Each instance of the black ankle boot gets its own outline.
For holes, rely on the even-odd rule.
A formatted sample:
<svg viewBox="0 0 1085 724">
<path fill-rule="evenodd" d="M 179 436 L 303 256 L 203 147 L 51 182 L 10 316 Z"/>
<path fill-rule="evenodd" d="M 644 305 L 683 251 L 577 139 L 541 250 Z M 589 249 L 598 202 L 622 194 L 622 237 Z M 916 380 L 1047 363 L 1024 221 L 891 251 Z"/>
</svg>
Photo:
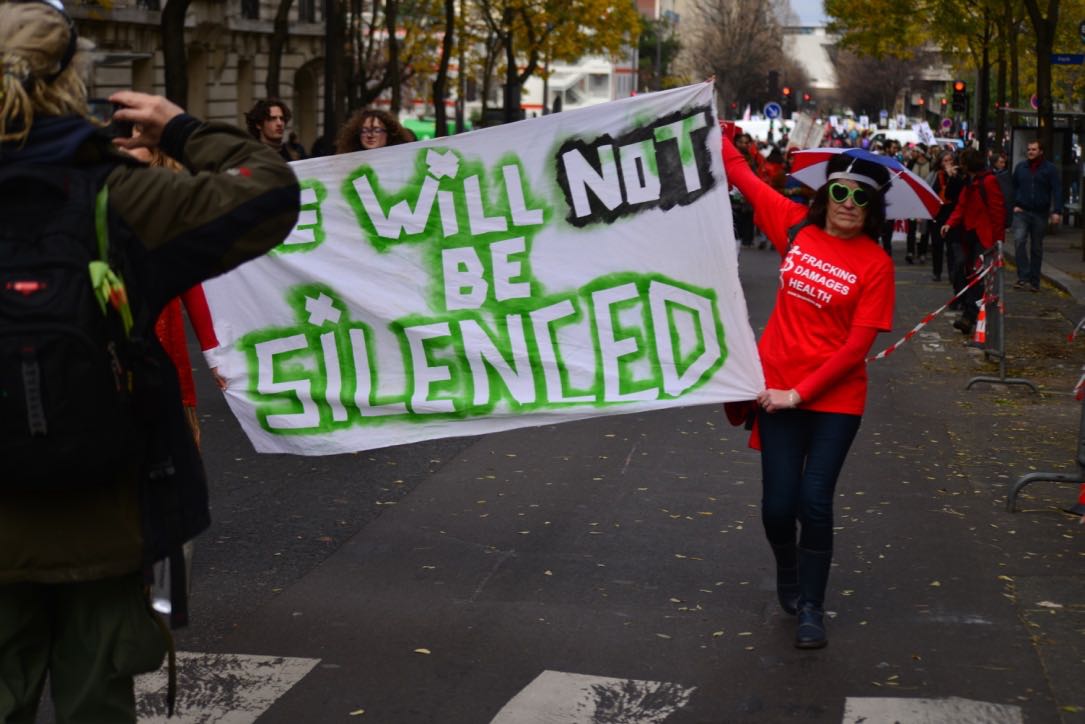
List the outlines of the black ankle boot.
<svg viewBox="0 0 1085 724">
<path fill-rule="evenodd" d="M 824 610 L 809 604 L 804 604 L 798 614 L 798 627 L 796 635 L 795 646 L 802 649 L 817 649 L 825 647 L 828 643 L 824 624 Z"/>
<path fill-rule="evenodd" d="M 779 604 L 786 614 L 794 616 L 798 613 L 799 588 L 797 561 L 797 550 L 795 545 L 771 545 L 776 562 L 776 587 Z"/>
<path fill-rule="evenodd" d="M 825 629 L 823 603 L 832 557 L 832 551 L 816 551 L 800 548 L 798 552 L 798 569 L 800 594 L 798 608 L 799 623 L 796 636 L 795 647 L 809 649 L 823 648 L 828 642 Z"/>
</svg>

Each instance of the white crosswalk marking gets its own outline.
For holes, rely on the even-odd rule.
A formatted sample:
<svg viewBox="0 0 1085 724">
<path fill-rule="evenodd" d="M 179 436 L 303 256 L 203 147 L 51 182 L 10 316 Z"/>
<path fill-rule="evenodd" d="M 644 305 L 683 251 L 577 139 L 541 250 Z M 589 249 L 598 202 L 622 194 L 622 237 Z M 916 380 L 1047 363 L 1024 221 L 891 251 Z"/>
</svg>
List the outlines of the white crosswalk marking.
<svg viewBox="0 0 1085 724">
<path fill-rule="evenodd" d="M 272 704 L 312 671 L 320 659 L 179 652 L 177 656 L 178 674 L 178 703 L 174 718 L 166 719 L 166 668 L 135 680 L 139 724 L 253 724 Z M 489 724 L 594 724 L 601 721 L 620 721 L 635 724 L 663 724 L 670 716 L 687 705 L 696 689 L 673 683 L 597 676 L 546 670 L 514 696 Z M 841 724 L 875 724 L 883 722 L 906 722 L 910 724 L 1024 724 L 1023 712 L 1018 706 L 951 697 L 939 699 L 879 697 L 847 697 Z"/>
<path fill-rule="evenodd" d="M 1023 724 L 1024 720 L 1020 707 L 972 700 L 956 697 L 941 699 L 903 698 L 850 698 L 846 699 L 843 724 L 874 724 L 880 722 L 906 722 L 910 724 L 943 724 L 948 721 L 957 724 Z"/>
<path fill-rule="evenodd" d="M 667 717 L 687 704 L 694 690 L 674 683 L 611 678 L 545 670 L 504 706 L 490 724 L 590 724 L 603 721 L 635 722 L 639 724 L 662 724 Z"/>
<path fill-rule="evenodd" d="M 177 652 L 178 698 L 175 715 L 171 720 L 166 717 L 166 694 L 167 682 L 165 665 L 155 673 L 136 678 L 136 689 L 138 717 L 141 724 L 251 724 L 281 696 L 305 676 L 319 663 L 318 659 Z"/>
</svg>

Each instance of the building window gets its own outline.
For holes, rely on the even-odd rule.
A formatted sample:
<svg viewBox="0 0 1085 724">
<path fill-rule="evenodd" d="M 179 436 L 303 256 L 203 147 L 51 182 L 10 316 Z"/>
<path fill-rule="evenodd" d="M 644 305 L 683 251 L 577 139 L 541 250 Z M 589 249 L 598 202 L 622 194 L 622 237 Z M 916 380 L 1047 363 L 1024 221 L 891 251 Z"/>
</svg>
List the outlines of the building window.
<svg viewBox="0 0 1085 724">
<path fill-rule="evenodd" d="M 610 82 L 609 75 L 604 73 L 591 73 L 589 76 L 589 94 L 599 96 L 608 96 L 610 92 Z"/>
<path fill-rule="evenodd" d="M 312 23 L 316 22 L 316 5 L 315 0 L 299 0 L 298 7 L 298 18 L 300 22 Z"/>
<path fill-rule="evenodd" d="M 250 19 L 259 19 L 259 0 L 241 0 L 241 14 L 243 18 Z"/>
</svg>

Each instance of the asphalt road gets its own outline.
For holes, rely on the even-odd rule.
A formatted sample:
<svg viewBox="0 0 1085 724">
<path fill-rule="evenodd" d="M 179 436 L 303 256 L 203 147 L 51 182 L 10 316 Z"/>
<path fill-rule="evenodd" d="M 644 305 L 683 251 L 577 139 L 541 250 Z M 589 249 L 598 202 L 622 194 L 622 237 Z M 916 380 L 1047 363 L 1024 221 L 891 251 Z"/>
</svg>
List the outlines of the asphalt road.
<svg viewBox="0 0 1085 724">
<path fill-rule="evenodd" d="M 1037 485 L 1022 498 L 1018 514 L 1004 512 L 1006 485 L 1029 470 L 1071 470 L 1080 405 L 1069 396 L 1083 354 L 1063 339 L 1079 311 L 1071 300 L 1050 291 L 1011 299 L 1007 328 L 1010 374 L 1031 376 L 1044 395 L 1013 385 L 964 386 L 969 377 L 998 370 L 979 351 L 967 349 L 943 317 L 890 358 L 872 364 L 869 409 L 838 488 L 836 557 L 828 595 L 830 647 L 810 653 L 792 648 L 793 624 L 775 605 L 772 564 L 759 524 L 759 457 L 717 407 L 684 408 L 322 458 L 255 455 L 205 375 L 200 376 L 204 449 L 213 488 L 214 527 L 197 541 L 191 627 L 177 637 L 182 656 L 181 721 L 480 723 L 879 721 L 1081 722 L 1085 578 L 1081 575 L 1083 527 L 1057 509 L 1077 491 Z M 900 265 L 896 330 L 875 343 L 881 350 L 945 300 L 947 288 L 922 269 Z M 775 254 L 747 249 L 740 262 L 754 329 L 767 318 L 775 288 Z M 145 714 L 158 705 L 154 694 L 142 698 Z"/>
</svg>

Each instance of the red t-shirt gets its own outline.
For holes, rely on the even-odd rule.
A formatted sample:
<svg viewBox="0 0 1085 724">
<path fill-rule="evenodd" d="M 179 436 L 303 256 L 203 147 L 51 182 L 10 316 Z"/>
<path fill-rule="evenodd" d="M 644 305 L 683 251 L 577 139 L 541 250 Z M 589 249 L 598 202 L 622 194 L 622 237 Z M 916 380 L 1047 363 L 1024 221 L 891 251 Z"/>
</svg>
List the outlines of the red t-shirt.
<svg viewBox="0 0 1085 724">
<path fill-rule="evenodd" d="M 734 163 L 737 153 L 729 143 L 724 145 L 724 157 L 729 181 L 750 201 L 755 211 L 754 220 L 782 256 L 776 305 L 758 345 L 767 389 L 796 389 L 803 398 L 801 409 L 850 414 L 862 414 L 866 401 L 867 377 L 865 364 L 856 365 L 808 400 L 801 384 L 843 346 L 853 327 L 867 327 L 882 331 L 891 330 L 895 295 L 893 262 L 877 243 L 865 235 L 844 239 L 832 236 L 816 225 L 808 225 L 798 233 L 789 251 L 786 230 L 804 220 L 808 209 L 787 199 L 756 178 L 745 163 Z"/>
</svg>

